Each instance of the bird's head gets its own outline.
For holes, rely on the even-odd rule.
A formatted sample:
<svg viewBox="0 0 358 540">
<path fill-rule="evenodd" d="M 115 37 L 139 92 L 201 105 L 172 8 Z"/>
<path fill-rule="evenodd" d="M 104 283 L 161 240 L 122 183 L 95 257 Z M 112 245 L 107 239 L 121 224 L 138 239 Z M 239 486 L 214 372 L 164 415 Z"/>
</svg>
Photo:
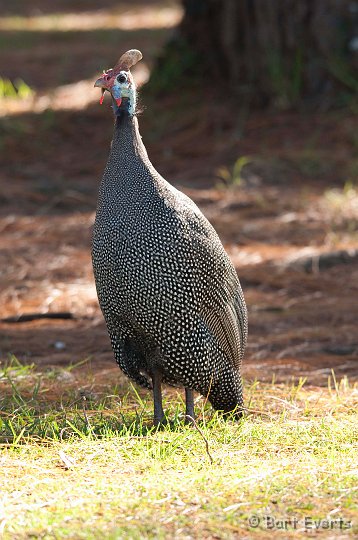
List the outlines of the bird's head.
<svg viewBox="0 0 358 540">
<path fill-rule="evenodd" d="M 94 86 L 101 88 L 102 92 L 100 103 L 102 104 L 104 99 L 104 95 L 106 91 L 110 92 L 112 98 L 114 114 L 119 115 L 121 111 L 125 111 L 132 116 L 135 112 L 136 102 L 136 87 L 130 69 L 135 64 L 142 59 L 142 54 L 139 50 L 131 49 L 121 56 L 114 68 L 104 71 L 103 75 L 97 79 Z"/>
</svg>

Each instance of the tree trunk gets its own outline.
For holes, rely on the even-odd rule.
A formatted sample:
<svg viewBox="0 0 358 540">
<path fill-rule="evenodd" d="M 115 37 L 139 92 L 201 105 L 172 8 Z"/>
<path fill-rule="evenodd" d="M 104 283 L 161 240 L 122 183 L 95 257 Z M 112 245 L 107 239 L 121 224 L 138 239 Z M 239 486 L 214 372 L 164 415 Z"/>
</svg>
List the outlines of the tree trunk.
<svg viewBox="0 0 358 540">
<path fill-rule="evenodd" d="M 169 47 L 170 51 L 176 50 L 181 60 L 176 62 L 176 73 L 182 75 L 198 72 L 208 86 L 227 88 L 230 95 L 237 99 L 260 105 L 272 105 L 288 107 L 302 102 L 327 106 L 352 97 L 358 89 L 357 69 L 358 65 L 358 2 L 351 0 L 183 0 L 185 14 L 176 38 Z"/>
</svg>

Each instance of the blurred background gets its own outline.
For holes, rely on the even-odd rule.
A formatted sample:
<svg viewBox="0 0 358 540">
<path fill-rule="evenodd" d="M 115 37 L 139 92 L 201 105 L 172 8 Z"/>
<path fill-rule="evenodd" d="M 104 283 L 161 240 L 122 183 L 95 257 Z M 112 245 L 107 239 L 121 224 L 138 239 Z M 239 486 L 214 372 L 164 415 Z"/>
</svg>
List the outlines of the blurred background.
<svg viewBox="0 0 358 540">
<path fill-rule="evenodd" d="M 239 273 L 249 310 L 249 341 L 243 372 L 246 379 L 277 380 L 306 377 L 311 384 L 325 384 L 332 368 L 338 378 L 358 376 L 357 302 L 358 276 L 357 218 L 358 214 L 358 98 L 358 1 L 311 0 L 250 0 L 134 0 L 130 2 L 82 0 L 0 1 L 0 287 L 1 299 L 0 350 L 2 363 L 15 357 L 22 363 L 59 369 L 86 360 L 79 378 L 89 364 L 96 382 L 110 373 L 120 379 L 97 302 L 90 259 L 91 234 L 98 188 L 109 150 L 113 120 L 109 99 L 99 107 L 100 92 L 92 86 L 102 70 L 111 67 L 128 48 L 139 48 L 145 57 L 133 71 L 140 90 L 140 129 L 152 163 L 166 179 L 193 198 L 217 230 Z"/>
</svg>

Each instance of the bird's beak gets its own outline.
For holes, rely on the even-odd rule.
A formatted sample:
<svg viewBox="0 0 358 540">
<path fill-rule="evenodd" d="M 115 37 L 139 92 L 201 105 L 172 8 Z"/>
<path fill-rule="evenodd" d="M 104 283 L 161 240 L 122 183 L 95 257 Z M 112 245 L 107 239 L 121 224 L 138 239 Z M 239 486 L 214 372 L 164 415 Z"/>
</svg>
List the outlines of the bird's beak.
<svg viewBox="0 0 358 540">
<path fill-rule="evenodd" d="M 98 88 L 103 88 L 106 90 L 108 90 L 111 85 L 112 87 L 113 81 L 113 77 L 109 77 L 108 75 L 104 74 L 103 76 L 96 80 L 97 81 L 93 84 Z"/>
<path fill-rule="evenodd" d="M 96 80 L 94 86 L 101 88 L 102 94 L 100 100 L 100 104 L 102 104 L 104 99 L 104 95 L 106 90 L 111 93 L 113 99 L 116 103 L 118 108 L 121 104 L 122 100 L 121 93 L 119 87 L 114 85 L 115 77 L 111 77 L 105 73 L 104 75 Z"/>
</svg>

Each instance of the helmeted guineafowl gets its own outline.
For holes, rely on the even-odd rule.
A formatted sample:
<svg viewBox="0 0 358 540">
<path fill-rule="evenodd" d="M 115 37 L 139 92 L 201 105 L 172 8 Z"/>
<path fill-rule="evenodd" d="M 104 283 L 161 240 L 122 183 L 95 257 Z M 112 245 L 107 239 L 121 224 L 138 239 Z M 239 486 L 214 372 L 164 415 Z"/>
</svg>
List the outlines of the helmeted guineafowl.
<svg viewBox="0 0 358 540">
<path fill-rule="evenodd" d="M 215 409 L 227 412 L 234 410 L 239 411 L 243 404 L 240 368 L 247 337 L 247 313 L 244 298 L 236 272 L 216 232 L 192 200 L 165 181 L 151 164 L 139 133 L 136 115 L 136 87 L 129 69 L 143 57 L 139 50 L 130 50 L 123 55 L 114 68 L 107 71 L 96 81 L 95 86 L 102 89 L 101 103 L 106 90 L 111 93 L 115 120 L 114 134 L 110 153 L 100 187 L 93 239 L 92 255 L 95 280 L 99 301 L 107 326 L 116 361 L 125 374 L 143 387 L 154 388 L 154 423 L 158 424 L 165 419 L 162 405 L 161 382 L 184 387 L 186 392 L 186 416 L 194 417 L 193 389 L 207 397 Z"/>
</svg>

